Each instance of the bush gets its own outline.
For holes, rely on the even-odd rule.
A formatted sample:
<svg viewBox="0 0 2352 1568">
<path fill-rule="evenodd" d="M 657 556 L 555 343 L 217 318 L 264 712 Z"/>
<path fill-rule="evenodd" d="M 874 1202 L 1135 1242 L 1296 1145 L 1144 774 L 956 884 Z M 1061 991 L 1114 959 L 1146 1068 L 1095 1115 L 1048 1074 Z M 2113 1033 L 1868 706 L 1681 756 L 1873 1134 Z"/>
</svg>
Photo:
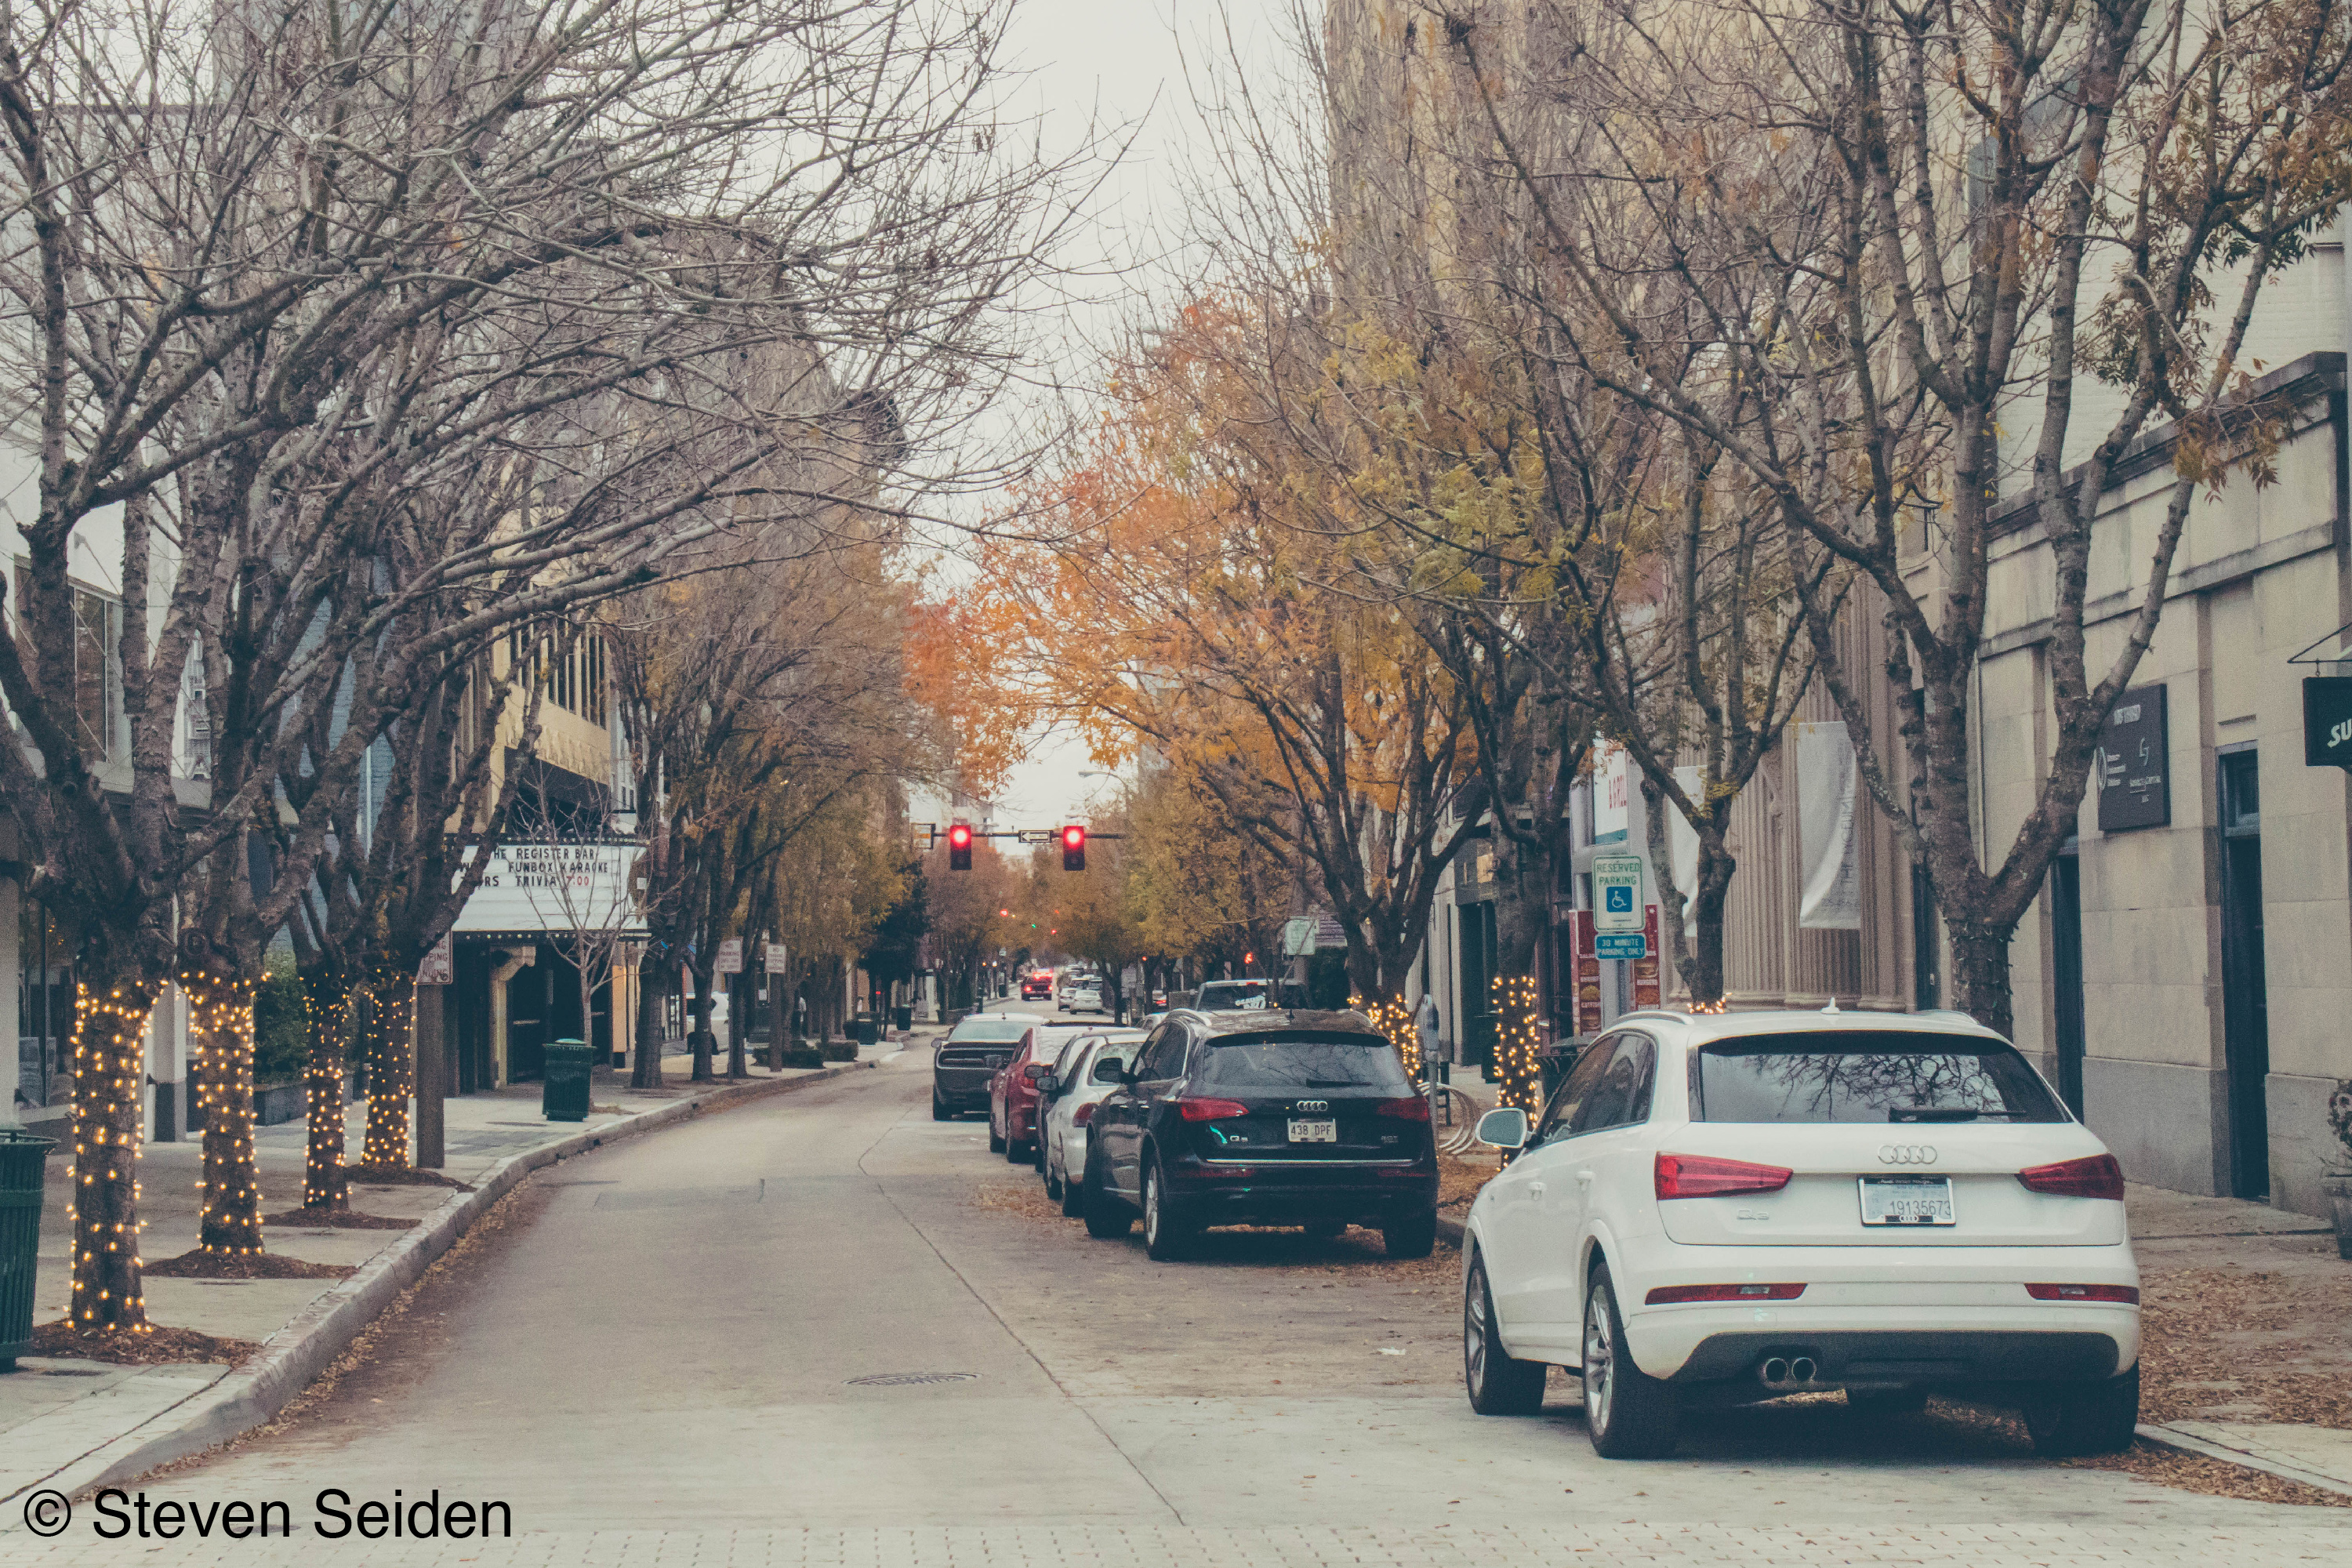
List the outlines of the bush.
<svg viewBox="0 0 2352 1568">
<path fill-rule="evenodd" d="M 835 1063 L 855 1061 L 856 1058 L 858 1047 L 856 1042 L 849 1040 L 825 1041 L 820 1047 L 822 1061 Z"/>
<path fill-rule="evenodd" d="M 782 1065 L 786 1068 L 819 1068 L 825 1064 L 826 1058 L 816 1047 L 810 1046 L 789 1047 L 784 1053 Z"/>
<path fill-rule="evenodd" d="M 257 1086 L 291 1081 L 301 1078 L 308 1051 L 308 1031 L 302 990 L 299 978 L 291 972 L 268 974 L 257 989 L 255 1002 L 255 1080 Z"/>
</svg>

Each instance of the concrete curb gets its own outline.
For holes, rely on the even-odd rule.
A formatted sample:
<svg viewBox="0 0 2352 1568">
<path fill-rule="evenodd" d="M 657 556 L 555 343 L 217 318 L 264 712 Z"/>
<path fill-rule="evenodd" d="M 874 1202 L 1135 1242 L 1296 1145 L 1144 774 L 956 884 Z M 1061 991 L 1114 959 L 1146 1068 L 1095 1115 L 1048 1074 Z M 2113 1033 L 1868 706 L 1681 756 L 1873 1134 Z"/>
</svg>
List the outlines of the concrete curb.
<svg viewBox="0 0 2352 1568">
<path fill-rule="evenodd" d="M 726 1085 L 509 1156 L 491 1167 L 470 1192 L 457 1193 L 396 1243 L 320 1297 L 265 1342 L 258 1355 L 189 1398 L 0 1500 L 1 1504 L 28 1490 L 47 1488 L 76 1499 L 215 1446 L 267 1423 L 339 1358 L 378 1316 L 460 1238 L 478 1218 L 530 1173 L 616 1140 L 644 1133 L 748 1100 L 792 1091 L 877 1066 L 870 1061 L 840 1064 L 795 1078 Z"/>
<path fill-rule="evenodd" d="M 2339 1495 L 2352 1496 L 2352 1485 L 2334 1477 L 2290 1464 L 2265 1459 L 2179 1431 L 2164 1424 L 2141 1424 L 2137 1428 L 2137 1436 L 2164 1447 L 2209 1458 Z"/>
<path fill-rule="evenodd" d="M 1450 1218 L 1441 1214 L 1436 1219 L 1436 1234 L 1441 1242 L 1458 1249 L 1464 1245 L 1465 1227 L 1463 1222 Z"/>
</svg>

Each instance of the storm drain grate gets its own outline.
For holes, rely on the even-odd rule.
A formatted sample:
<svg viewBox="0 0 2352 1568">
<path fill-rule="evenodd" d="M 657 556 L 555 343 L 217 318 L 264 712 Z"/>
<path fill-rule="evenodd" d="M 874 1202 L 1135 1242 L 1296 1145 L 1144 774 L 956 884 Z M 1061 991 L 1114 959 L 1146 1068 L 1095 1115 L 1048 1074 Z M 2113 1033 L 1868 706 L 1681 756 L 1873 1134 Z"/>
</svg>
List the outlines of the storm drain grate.
<svg viewBox="0 0 2352 1568">
<path fill-rule="evenodd" d="M 871 1374 L 847 1380 L 849 1386 L 869 1386 L 894 1387 L 977 1381 L 981 1374 L 969 1372 L 916 1372 Z"/>
</svg>

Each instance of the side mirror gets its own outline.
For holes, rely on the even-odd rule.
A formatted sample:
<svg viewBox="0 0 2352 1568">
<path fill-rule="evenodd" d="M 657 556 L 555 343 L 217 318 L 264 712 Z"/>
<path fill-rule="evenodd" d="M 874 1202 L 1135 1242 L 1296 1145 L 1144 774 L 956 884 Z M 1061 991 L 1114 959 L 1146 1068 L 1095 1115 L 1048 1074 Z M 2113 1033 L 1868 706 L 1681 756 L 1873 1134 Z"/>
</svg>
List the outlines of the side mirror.
<svg viewBox="0 0 2352 1568">
<path fill-rule="evenodd" d="M 1050 1077 L 1052 1068 L 1050 1064 L 1041 1063 L 1030 1063 L 1023 1068 L 1024 1076 L 1034 1082 L 1042 1084 L 1044 1080 Z"/>
<path fill-rule="evenodd" d="M 1478 1142 L 1492 1147 L 1511 1150 L 1522 1148 L 1528 1142 L 1528 1122 L 1527 1112 L 1521 1108 L 1506 1107 L 1490 1110 L 1483 1114 L 1475 1127 L 1474 1135 Z"/>
</svg>

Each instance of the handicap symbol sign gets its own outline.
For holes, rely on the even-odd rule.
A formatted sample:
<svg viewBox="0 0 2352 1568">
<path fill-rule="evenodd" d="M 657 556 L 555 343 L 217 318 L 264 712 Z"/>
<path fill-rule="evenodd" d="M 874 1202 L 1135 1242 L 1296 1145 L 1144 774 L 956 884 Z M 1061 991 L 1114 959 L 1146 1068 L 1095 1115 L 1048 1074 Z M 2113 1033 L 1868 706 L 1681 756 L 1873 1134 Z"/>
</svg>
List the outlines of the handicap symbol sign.
<svg viewBox="0 0 2352 1568">
<path fill-rule="evenodd" d="M 1604 889 L 1606 900 L 1606 909 L 1612 913 L 1630 913 L 1633 907 L 1633 889 L 1629 886 L 1609 886 Z"/>
</svg>

